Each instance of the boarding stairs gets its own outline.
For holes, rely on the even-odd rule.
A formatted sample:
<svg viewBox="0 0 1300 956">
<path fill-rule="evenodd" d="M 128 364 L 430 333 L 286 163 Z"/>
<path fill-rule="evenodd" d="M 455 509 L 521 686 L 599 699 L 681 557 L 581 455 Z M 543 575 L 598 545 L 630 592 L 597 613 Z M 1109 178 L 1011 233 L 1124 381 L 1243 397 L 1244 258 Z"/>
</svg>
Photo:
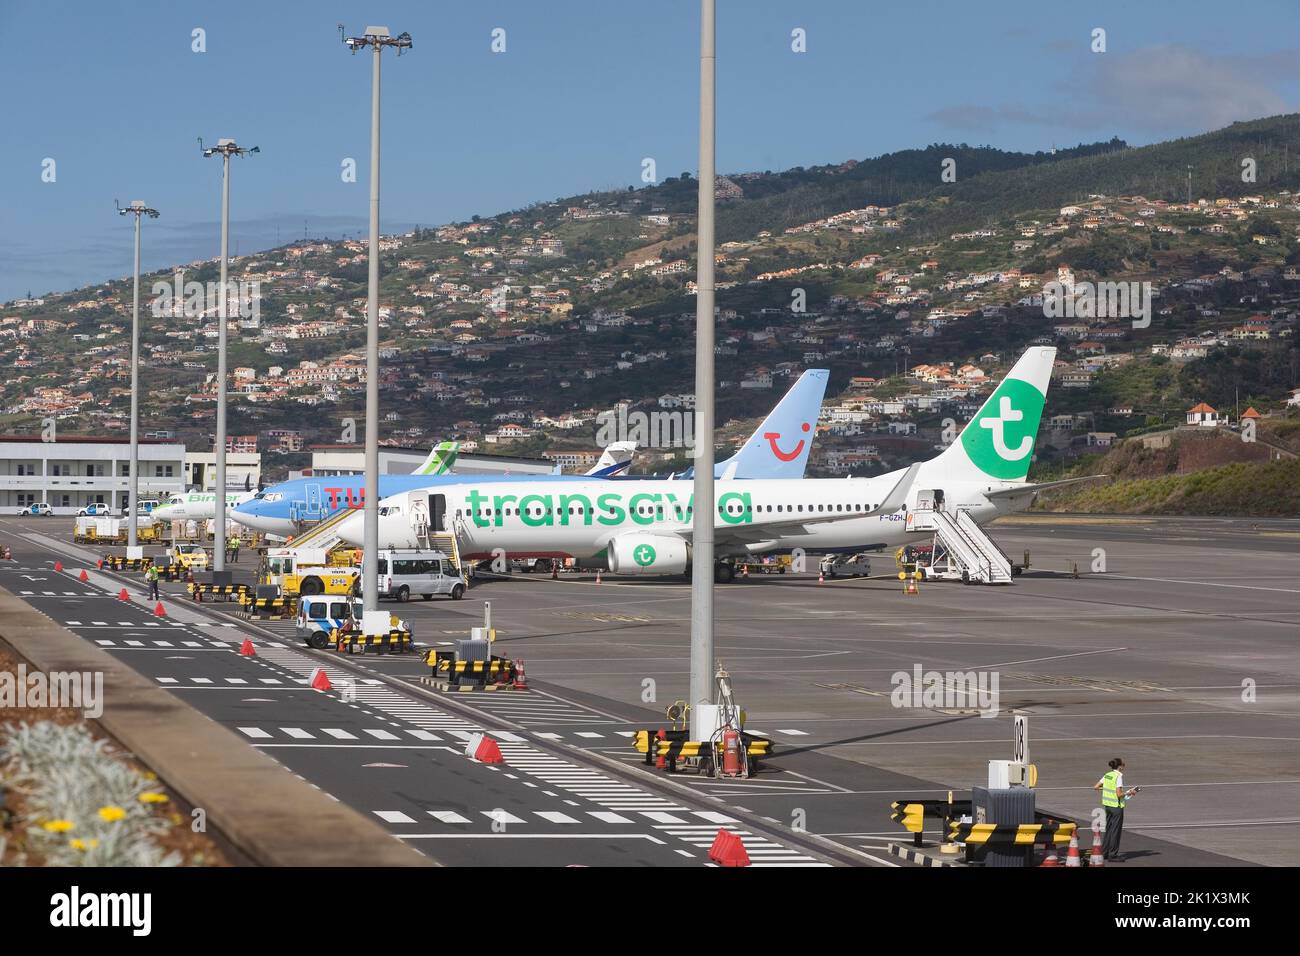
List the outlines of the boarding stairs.
<svg viewBox="0 0 1300 956">
<path fill-rule="evenodd" d="M 454 522 L 452 530 L 437 531 L 432 528 L 425 511 L 415 507 L 411 515 L 411 523 L 417 538 L 424 549 L 440 551 L 448 557 L 464 579 L 467 575 L 467 569 L 462 566 L 458 545 L 458 522 Z"/>
<path fill-rule="evenodd" d="M 338 532 L 338 526 L 353 513 L 352 509 L 344 508 L 321 522 L 285 545 L 286 549 L 291 549 L 303 559 L 324 564 L 331 553 L 344 543 Z"/>
<path fill-rule="evenodd" d="M 945 554 L 949 572 L 964 582 L 986 584 L 1011 584 L 1013 574 L 1011 560 L 974 520 L 969 511 L 962 509 L 953 512 L 944 509 L 941 498 L 936 500 L 923 491 L 919 493 L 916 507 L 908 514 L 906 527 L 909 532 L 932 532 L 934 536 L 932 569 L 939 572 L 935 562 L 940 554 Z"/>
</svg>

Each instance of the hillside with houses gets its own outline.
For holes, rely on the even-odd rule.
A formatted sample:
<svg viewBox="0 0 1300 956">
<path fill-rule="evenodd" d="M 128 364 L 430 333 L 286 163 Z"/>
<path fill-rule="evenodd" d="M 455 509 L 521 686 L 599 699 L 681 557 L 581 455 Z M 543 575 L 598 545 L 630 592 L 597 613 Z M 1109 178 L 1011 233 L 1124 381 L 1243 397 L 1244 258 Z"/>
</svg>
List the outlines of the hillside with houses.
<svg viewBox="0 0 1300 956">
<path fill-rule="evenodd" d="M 1053 156 L 965 150 L 977 172 L 951 188 L 938 184 L 943 147 L 786 173 L 735 173 L 719 179 L 720 222 L 728 223 L 716 256 L 719 441 L 738 442 L 805 367 L 832 370 L 811 469 L 821 475 L 874 474 L 928 453 L 951 437 L 1027 345 L 1058 348 L 1037 467 L 1058 470 L 1127 439 L 1182 428 L 1230 431 L 1257 419 L 1259 436 L 1288 428 L 1300 406 L 1300 174 L 1261 162 L 1257 182 L 1226 179 L 1217 172 L 1247 136 L 1273 146 L 1297 137 L 1297 117 L 1280 117 L 1139 151 L 1114 141 Z M 643 189 L 567 198 L 503 214 L 383 237 L 380 298 L 382 443 L 411 448 L 457 438 L 467 450 L 545 455 L 573 470 L 594 462 L 598 416 L 611 411 L 689 411 L 693 402 L 694 182 L 685 176 Z M 367 245 L 351 239 L 311 238 L 232 260 L 235 301 L 228 320 L 232 432 L 265 455 L 268 477 L 302 466 L 306 446 L 344 440 L 349 421 L 363 421 Z M 0 388 L 4 432 L 35 433 L 50 418 L 67 434 L 124 434 L 129 410 L 131 285 L 120 279 L 69 292 L 32 295 L 0 306 L 0 355 L 12 371 Z M 143 432 L 207 449 L 215 405 L 216 261 L 186 263 L 143 278 Z M 1139 176 L 1154 161 L 1177 163 L 1192 151 L 1213 174 L 1181 196 L 1178 176 Z M 662 470 L 683 457 L 670 443 L 642 456 L 644 470 Z M 946 207 L 961 226 L 937 233 Z M 1119 192 L 1096 188 L 1102 181 L 1143 187 Z M 916 172 L 932 161 L 932 183 Z"/>
</svg>

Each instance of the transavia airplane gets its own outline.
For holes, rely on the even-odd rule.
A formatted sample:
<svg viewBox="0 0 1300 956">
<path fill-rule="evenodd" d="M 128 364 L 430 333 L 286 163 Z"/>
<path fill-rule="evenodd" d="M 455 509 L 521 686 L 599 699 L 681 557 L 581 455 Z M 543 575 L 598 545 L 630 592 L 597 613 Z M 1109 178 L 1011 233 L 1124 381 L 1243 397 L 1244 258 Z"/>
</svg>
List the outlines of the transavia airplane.
<svg viewBox="0 0 1300 956">
<path fill-rule="evenodd" d="M 859 479 L 721 479 L 715 483 L 715 553 L 721 558 L 790 550 L 867 550 L 905 542 L 906 517 L 921 490 L 941 491 L 946 510 L 966 509 L 979 524 L 1029 505 L 1037 490 L 1083 479 L 1035 485 L 1026 482 L 1055 355 L 1054 348 L 1031 348 L 1023 355 L 957 439 L 936 458 L 881 476 Z M 677 574 L 685 572 L 691 555 L 693 504 L 688 484 L 632 479 L 611 483 L 580 480 L 563 484 L 500 482 L 487 486 L 468 478 L 395 495 L 380 502 L 379 546 L 416 549 L 429 531 L 452 531 L 465 558 L 552 556 L 603 564 L 618 574 Z M 338 536 L 350 544 L 361 545 L 364 522 L 359 512 L 338 524 Z M 719 579 L 727 580 L 730 566 L 719 566 Z"/>
<path fill-rule="evenodd" d="M 815 427 L 829 375 L 826 369 L 806 370 L 735 456 L 716 464 L 715 476 L 739 479 L 802 477 L 806 468 Z M 321 520 L 344 508 L 362 509 L 364 502 L 364 476 L 354 475 L 297 479 L 266 488 L 234 509 L 229 517 L 245 526 L 280 536 L 297 534 L 303 522 Z M 596 466 L 585 476 L 542 475 L 532 476 L 487 475 L 470 477 L 445 473 L 450 465 L 430 477 L 426 464 L 411 475 L 382 475 L 378 478 L 380 499 L 417 489 L 472 481 L 476 485 L 552 483 L 603 482 L 616 478 L 621 484 L 633 479 L 618 478 L 631 464 L 637 443 L 620 440 L 608 446 Z"/>
</svg>

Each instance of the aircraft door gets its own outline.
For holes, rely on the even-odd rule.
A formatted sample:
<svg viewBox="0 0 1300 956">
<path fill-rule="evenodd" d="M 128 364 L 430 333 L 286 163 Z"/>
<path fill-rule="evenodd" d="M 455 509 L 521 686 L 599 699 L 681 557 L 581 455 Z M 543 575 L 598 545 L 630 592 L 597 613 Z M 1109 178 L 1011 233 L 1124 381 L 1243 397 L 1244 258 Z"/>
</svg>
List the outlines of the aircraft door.
<svg viewBox="0 0 1300 956">
<path fill-rule="evenodd" d="M 306 511 L 309 516 L 319 516 L 321 513 L 321 486 L 316 483 L 309 483 L 306 487 Z"/>
<path fill-rule="evenodd" d="M 446 496 L 442 494 L 430 494 L 428 500 L 432 531 L 436 533 L 443 533 L 447 532 L 446 523 Z"/>
</svg>

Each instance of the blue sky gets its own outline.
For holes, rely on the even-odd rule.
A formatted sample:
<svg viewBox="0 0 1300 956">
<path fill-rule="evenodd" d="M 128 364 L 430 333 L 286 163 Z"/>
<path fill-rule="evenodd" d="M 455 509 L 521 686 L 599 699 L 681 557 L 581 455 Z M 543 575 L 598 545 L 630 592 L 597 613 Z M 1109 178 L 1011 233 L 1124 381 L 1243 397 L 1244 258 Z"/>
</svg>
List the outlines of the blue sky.
<svg viewBox="0 0 1300 956">
<path fill-rule="evenodd" d="M 698 5 L 694 0 L 501 0 L 356 3 L 228 0 L 220 4 L 5 0 L 0 5 L 0 82 L 4 91 L 5 148 L 0 151 L 0 301 L 127 275 L 131 265 L 130 221 L 114 212 L 113 200 L 144 199 L 163 213 L 145 226 L 145 269 L 214 256 L 219 244 L 220 161 L 200 158 L 197 140 L 230 136 L 263 152 L 233 163 L 232 246 L 244 252 L 303 236 L 358 234 L 366 229 L 370 79 L 368 55 L 351 56 L 338 40 L 338 21 L 355 34 L 370 22 L 413 34 L 414 50 L 384 63 L 383 226 L 386 231 L 489 214 L 587 190 L 639 183 L 642 157 L 654 157 L 661 177 L 696 169 Z M 988 3 L 860 0 L 718 0 L 719 169 L 726 172 L 820 164 L 945 141 L 1034 150 L 1117 136 L 1139 145 L 1296 109 L 1300 89 L 1300 6 L 1293 1 L 1072 3 L 1043 0 Z M 342 183 L 339 163 L 356 158 L 358 182 Z M 1106 53 L 1089 50 L 1095 27 L 1106 29 Z M 794 28 L 806 30 L 807 53 L 790 51 Z M 491 52 L 491 30 L 506 30 L 506 52 Z M 192 52 L 192 30 L 205 30 L 206 53 Z M 55 159 L 57 181 L 41 182 L 44 159 Z"/>
</svg>

